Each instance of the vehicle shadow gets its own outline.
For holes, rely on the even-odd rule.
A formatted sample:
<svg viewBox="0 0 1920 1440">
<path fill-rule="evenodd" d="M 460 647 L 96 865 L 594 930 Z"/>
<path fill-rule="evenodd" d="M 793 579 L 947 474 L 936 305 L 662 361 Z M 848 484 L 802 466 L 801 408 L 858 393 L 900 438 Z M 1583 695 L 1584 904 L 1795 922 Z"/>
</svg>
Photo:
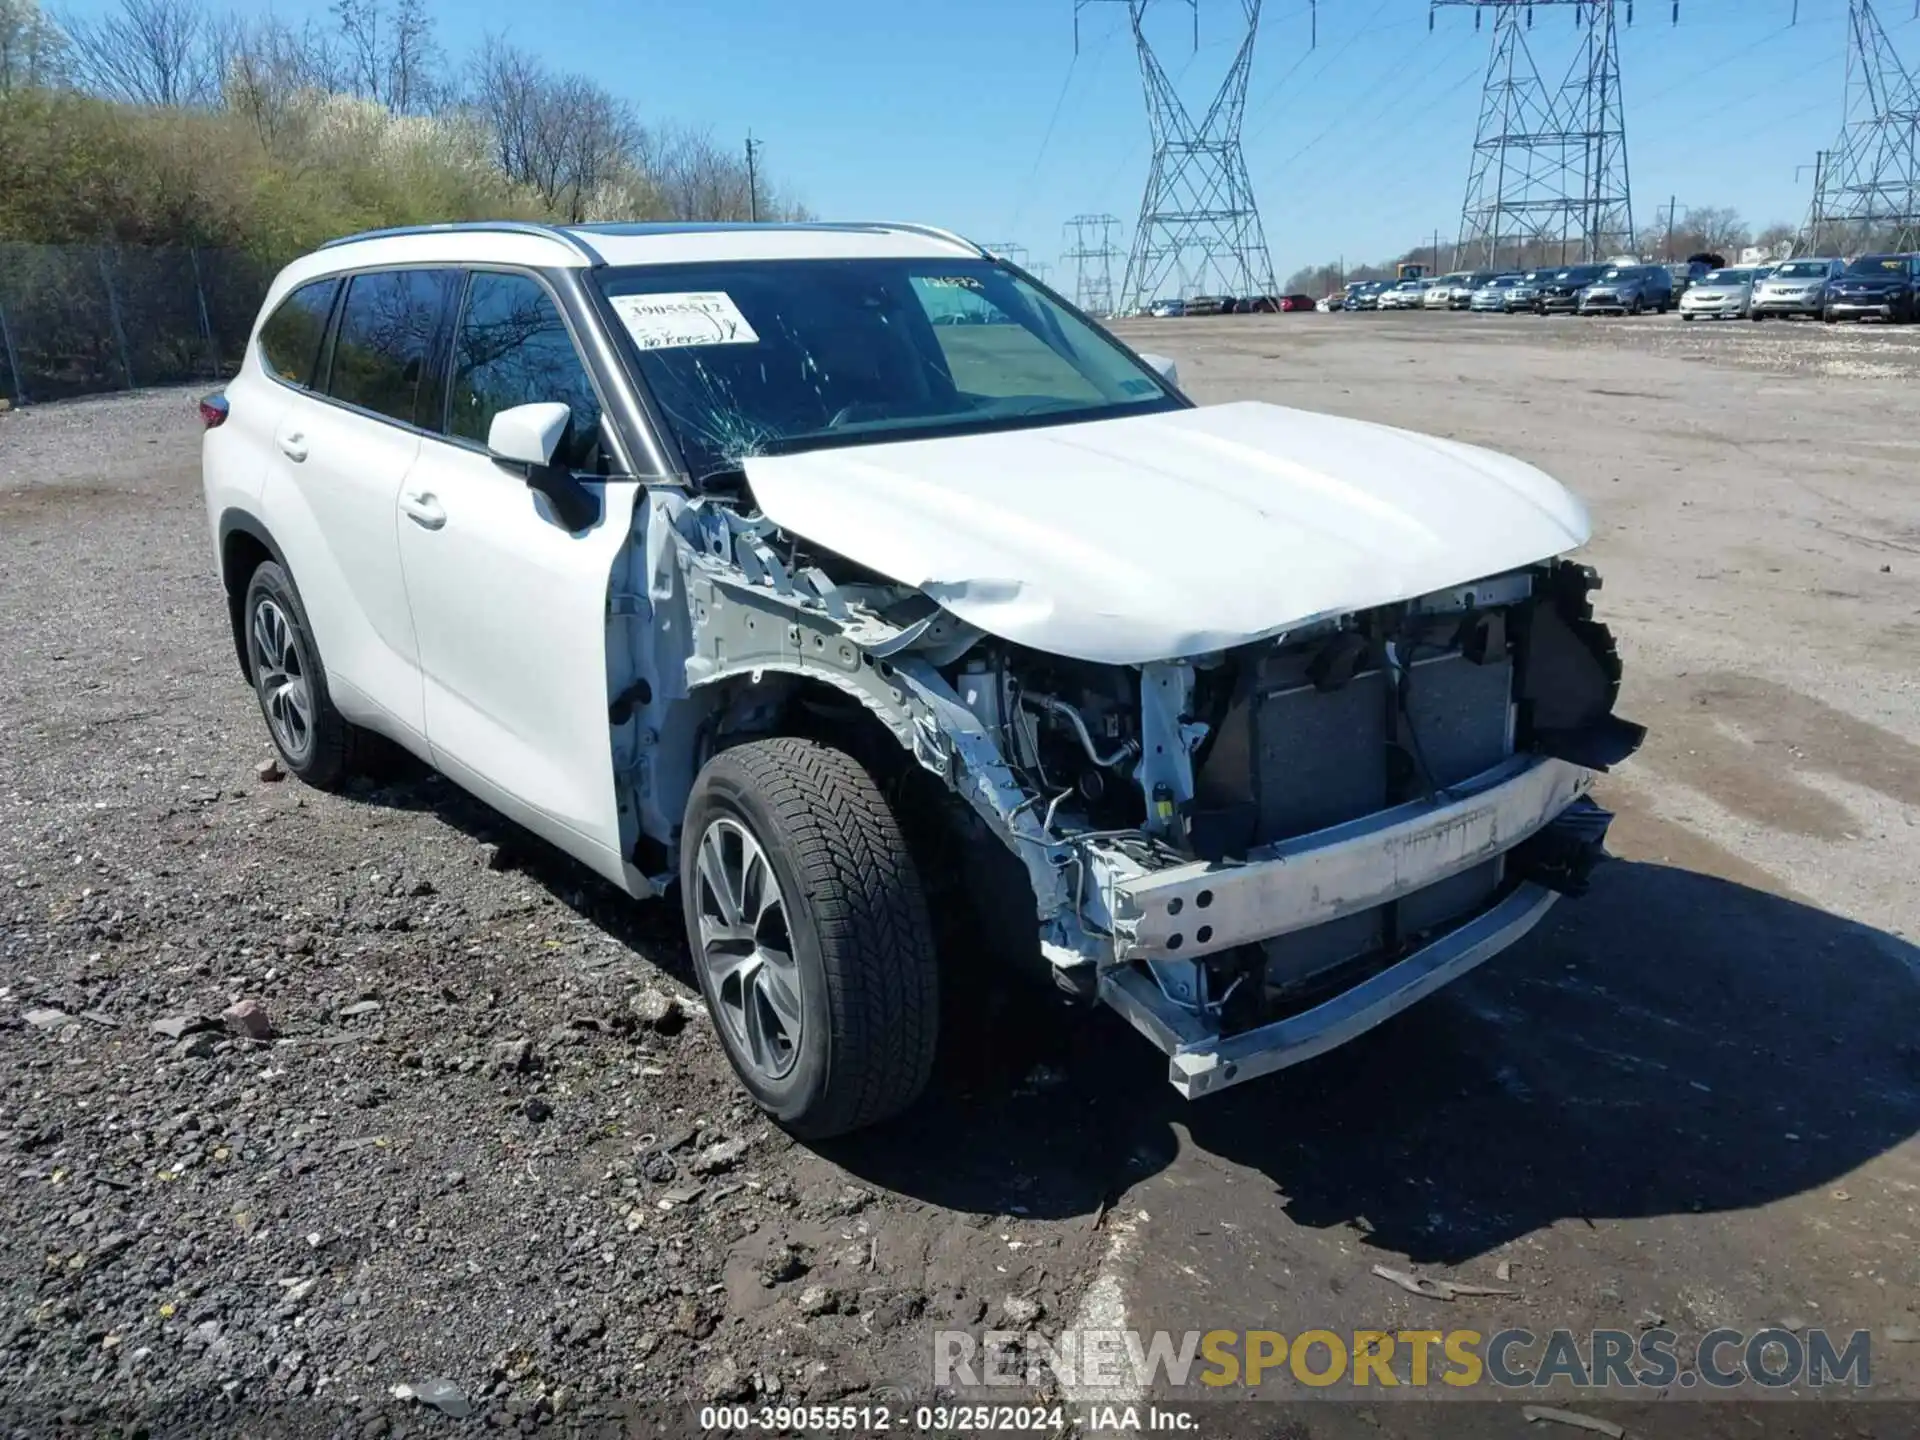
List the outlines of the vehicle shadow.
<svg viewBox="0 0 1920 1440">
<path fill-rule="evenodd" d="M 350 803 L 427 813 L 480 844 L 494 846 L 493 868 L 523 873 L 640 960 L 654 966 L 689 988 L 697 987 L 677 902 L 639 903 L 587 867 L 472 796 L 410 755 L 388 745 L 380 750 L 371 776 L 351 782 L 340 797 Z"/>
<path fill-rule="evenodd" d="M 1616 861 L 1598 872 L 1590 896 L 1560 906 L 1531 938 L 1455 986 L 1339 1051 L 1190 1106 L 1165 1086 L 1163 1060 L 1110 1015 L 1063 1028 L 1036 1014 L 992 1016 L 925 1103 L 898 1125 L 836 1143 L 831 1157 L 873 1181 L 953 1208 L 1064 1216 L 1091 1212 L 1189 1146 L 1268 1177 L 1288 1218 L 1308 1228 L 1355 1226 L 1370 1245 L 1426 1263 L 1458 1263 L 1560 1219 L 1742 1210 L 1828 1183 L 1920 1131 L 1920 1038 L 1912 1027 L 1920 951 L 1894 936 L 1744 885 L 1664 865 Z"/>
<path fill-rule="evenodd" d="M 1520 945 L 1384 1026 L 1321 1058 L 1190 1105 L 1166 1086 L 1164 1059 L 1114 1015 L 1006 983 L 991 956 L 946 956 L 941 1061 L 927 1096 L 901 1119 L 815 1148 L 865 1181 L 957 1211 L 1059 1218 L 1094 1214 L 1189 1148 L 1266 1175 L 1287 1217 L 1306 1228 L 1357 1227 L 1369 1245 L 1428 1264 L 1458 1263 L 1559 1220 L 1742 1210 L 1829 1183 L 1920 1131 L 1920 1034 L 1913 1026 L 1920 947 L 1792 899 L 1675 866 L 1615 860 L 1597 872 L 1590 895 L 1561 905 Z M 422 768 L 406 763 L 349 796 L 369 804 L 426 810 L 482 842 L 638 957 L 691 987 L 694 981 L 676 904 L 636 903 L 567 857 Z"/>
</svg>

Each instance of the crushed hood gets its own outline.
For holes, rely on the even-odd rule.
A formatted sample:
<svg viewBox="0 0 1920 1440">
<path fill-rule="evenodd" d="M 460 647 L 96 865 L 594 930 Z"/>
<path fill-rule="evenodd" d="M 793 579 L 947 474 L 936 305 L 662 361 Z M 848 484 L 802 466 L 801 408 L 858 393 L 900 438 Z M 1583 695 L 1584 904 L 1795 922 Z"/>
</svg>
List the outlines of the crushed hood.
<svg viewBox="0 0 1920 1440">
<path fill-rule="evenodd" d="M 1585 543 L 1590 527 L 1583 504 L 1545 473 L 1496 452 L 1370 423 L 1259 403 L 1248 402 L 1062 426 L 846 447 L 742 462 L 760 509 L 781 528 L 893 580 L 919 588 L 967 623 L 1004 639 L 1055 655 L 1130 664 L 1199 654 L 1263 638 L 1313 618 L 1407 599 L 1564 553 Z"/>
</svg>

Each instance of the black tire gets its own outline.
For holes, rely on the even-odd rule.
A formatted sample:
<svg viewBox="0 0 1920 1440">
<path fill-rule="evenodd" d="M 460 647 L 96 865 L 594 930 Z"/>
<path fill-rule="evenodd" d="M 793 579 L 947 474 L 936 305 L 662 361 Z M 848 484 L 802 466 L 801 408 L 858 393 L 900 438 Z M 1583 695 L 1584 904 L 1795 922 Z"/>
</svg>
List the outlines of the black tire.
<svg viewBox="0 0 1920 1440">
<path fill-rule="evenodd" d="M 1838 318 L 1830 308 L 1822 309 L 1821 316 L 1823 322 L 1830 325 L 1838 323 Z"/>
<path fill-rule="evenodd" d="M 1696 317 L 1692 314 L 1683 312 L 1681 318 L 1683 322 L 1690 323 L 1694 321 Z"/>
<path fill-rule="evenodd" d="M 899 823 L 871 774 L 849 755 L 815 741 L 783 736 L 733 747 L 714 757 L 697 778 L 686 810 L 681 871 L 684 916 L 699 983 L 728 1057 L 751 1096 L 777 1123 L 801 1138 L 820 1139 L 864 1128 L 904 1111 L 919 1097 L 934 1066 L 939 1010 L 936 946 L 924 894 Z M 702 874 L 699 855 L 710 829 L 722 820 L 744 829 L 759 846 L 778 886 L 799 993 L 800 1033 L 783 1074 L 757 1063 L 727 1017 L 701 939 L 700 912 L 713 894 Z"/>
<path fill-rule="evenodd" d="M 311 627 L 293 582 L 277 562 L 266 561 L 256 568 L 248 582 L 241 611 L 249 673 L 271 739 L 286 771 L 319 789 L 336 789 L 362 769 L 370 737 L 343 717 L 331 701 L 324 665 L 312 636 Z M 289 666 L 296 665 L 307 699 L 306 743 L 300 744 L 275 717 L 275 676 L 293 676 Z M 262 641 L 278 629 L 262 612 L 268 608 L 285 621 L 285 642 L 277 656 L 270 656 Z"/>
</svg>

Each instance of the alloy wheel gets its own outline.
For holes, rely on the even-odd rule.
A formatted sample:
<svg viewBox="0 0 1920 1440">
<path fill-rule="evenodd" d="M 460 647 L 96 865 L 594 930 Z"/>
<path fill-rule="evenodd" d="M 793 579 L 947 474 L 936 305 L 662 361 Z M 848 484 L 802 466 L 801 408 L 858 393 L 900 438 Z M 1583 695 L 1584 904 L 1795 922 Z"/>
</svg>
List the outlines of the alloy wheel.
<svg viewBox="0 0 1920 1440">
<path fill-rule="evenodd" d="M 276 743 L 296 766 L 307 761 L 314 743 L 314 718 L 312 689 L 292 622 L 275 600 L 263 595 L 255 604 L 249 629 L 249 643 L 262 706 Z"/>
<path fill-rule="evenodd" d="M 791 1071 L 800 1052 L 803 1029 L 799 967 L 794 955 L 788 908 L 765 850 L 743 825 L 728 816 L 715 817 L 700 838 L 696 859 L 699 961 L 705 969 L 720 1023 L 727 1029 L 735 1054 L 765 1080 L 780 1080 Z"/>
</svg>

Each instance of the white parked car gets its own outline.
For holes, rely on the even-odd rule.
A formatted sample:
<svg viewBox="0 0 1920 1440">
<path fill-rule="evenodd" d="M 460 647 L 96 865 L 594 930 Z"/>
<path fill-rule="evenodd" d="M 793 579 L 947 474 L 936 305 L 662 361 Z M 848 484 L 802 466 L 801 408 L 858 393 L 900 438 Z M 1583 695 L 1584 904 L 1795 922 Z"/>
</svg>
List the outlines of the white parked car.
<svg viewBox="0 0 1920 1440">
<path fill-rule="evenodd" d="M 1378 308 L 1382 310 L 1397 309 L 1421 309 L 1430 286 L 1426 280 L 1410 279 L 1397 282 L 1380 293 Z"/>
<path fill-rule="evenodd" d="M 902 1110 L 927 1080 L 942 989 L 1004 963 L 1122 1014 L 1168 1055 L 1172 1083 L 1196 1096 L 1302 1060 L 1360 1033 L 1521 938 L 1598 860 L 1609 817 L 1586 797 L 1592 774 L 1632 752 L 1642 732 L 1613 713 L 1619 662 L 1589 603 L 1593 572 L 1560 558 L 1589 537 L 1581 503 L 1530 465 L 1455 442 L 1263 403 L 1195 406 L 1169 362 L 1138 355 L 962 238 L 907 225 L 550 227 L 504 222 L 360 235 L 295 261 L 272 284 L 240 373 L 204 405 L 204 496 L 239 659 L 285 767 L 317 787 L 343 783 L 375 734 L 397 743 L 638 899 L 677 890 L 698 979 L 727 1052 L 757 1103 L 801 1135 L 842 1133 Z"/>
</svg>

